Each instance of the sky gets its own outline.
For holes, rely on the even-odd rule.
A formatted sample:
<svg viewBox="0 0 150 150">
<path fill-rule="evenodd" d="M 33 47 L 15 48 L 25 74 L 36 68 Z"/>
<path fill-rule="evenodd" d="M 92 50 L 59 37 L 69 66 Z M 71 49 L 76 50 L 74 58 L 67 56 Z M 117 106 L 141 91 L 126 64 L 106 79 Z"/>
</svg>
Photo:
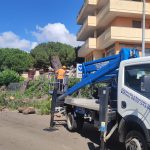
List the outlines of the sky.
<svg viewBox="0 0 150 150">
<path fill-rule="evenodd" d="M 0 48 L 18 48 L 26 51 L 30 51 L 32 49 L 40 43 L 53 41 L 54 42 L 60 42 L 68 44 L 73 46 L 77 46 L 81 44 L 81 42 L 76 41 L 76 34 L 79 28 L 76 22 L 76 18 L 79 11 L 83 3 L 83 0 L 1 0 L 0 9 Z"/>
</svg>

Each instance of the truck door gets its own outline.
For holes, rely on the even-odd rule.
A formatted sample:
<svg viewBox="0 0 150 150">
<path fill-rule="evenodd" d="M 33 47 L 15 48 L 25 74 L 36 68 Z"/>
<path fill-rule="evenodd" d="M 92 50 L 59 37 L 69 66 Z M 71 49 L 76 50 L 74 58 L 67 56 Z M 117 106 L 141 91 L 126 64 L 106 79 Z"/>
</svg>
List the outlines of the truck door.
<svg viewBox="0 0 150 150">
<path fill-rule="evenodd" d="M 139 64 L 122 65 L 120 68 L 119 76 L 118 93 L 118 110 L 119 114 L 123 117 L 130 116 L 136 116 L 136 118 L 139 118 L 145 125 L 147 129 L 150 129 L 150 64 L 143 64 L 139 62 L 137 63 Z"/>
</svg>

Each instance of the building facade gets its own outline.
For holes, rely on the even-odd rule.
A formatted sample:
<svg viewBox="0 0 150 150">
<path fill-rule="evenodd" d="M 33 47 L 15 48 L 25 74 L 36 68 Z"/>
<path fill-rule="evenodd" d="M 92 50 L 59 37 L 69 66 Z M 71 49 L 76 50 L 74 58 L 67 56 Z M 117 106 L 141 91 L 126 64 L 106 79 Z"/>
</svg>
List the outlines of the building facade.
<svg viewBox="0 0 150 150">
<path fill-rule="evenodd" d="M 142 0 L 85 0 L 83 5 L 77 17 L 77 22 L 81 27 L 77 34 L 77 40 L 86 42 L 81 46 L 78 52 L 78 57 L 84 57 L 86 61 L 95 60 L 99 58 L 108 56 L 113 55 L 118 53 L 122 47 L 136 48 L 140 50 L 142 49 L 142 22 L 143 4 Z M 146 0 L 146 33 L 145 37 L 146 43 L 146 55 L 150 55 L 150 0 Z"/>
</svg>

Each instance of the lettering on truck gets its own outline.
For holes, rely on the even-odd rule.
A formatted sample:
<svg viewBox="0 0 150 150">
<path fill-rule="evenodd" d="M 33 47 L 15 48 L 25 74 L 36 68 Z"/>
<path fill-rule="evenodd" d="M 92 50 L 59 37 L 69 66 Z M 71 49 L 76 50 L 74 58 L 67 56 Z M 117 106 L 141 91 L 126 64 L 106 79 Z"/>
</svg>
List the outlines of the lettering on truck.
<svg viewBox="0 0 150 150">
<path fill-rule="evenodd" d="M 126 96 L 131 100 L 142 106 L 150 111 L 150 105 L 145 102 L 141 99 L 129 92 L 123 88 L 121 90 L 121 94 L 125 95 Z"/>
</svg>

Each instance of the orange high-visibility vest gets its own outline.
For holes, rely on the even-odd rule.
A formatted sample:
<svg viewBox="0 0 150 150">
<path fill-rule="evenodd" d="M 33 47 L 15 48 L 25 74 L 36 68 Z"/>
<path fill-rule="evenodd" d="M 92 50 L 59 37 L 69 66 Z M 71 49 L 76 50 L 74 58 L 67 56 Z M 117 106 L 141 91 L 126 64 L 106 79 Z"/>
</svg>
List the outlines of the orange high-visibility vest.
<svg viewBox="0 0 150 150">
<path fill-rule="evenodd" d="M 56 71 L 57 77 L 57 79 L 64 79 L 65 75 L 65 72 L 67 72 L 63 69 L 59 69 Z"/>
</svg>

